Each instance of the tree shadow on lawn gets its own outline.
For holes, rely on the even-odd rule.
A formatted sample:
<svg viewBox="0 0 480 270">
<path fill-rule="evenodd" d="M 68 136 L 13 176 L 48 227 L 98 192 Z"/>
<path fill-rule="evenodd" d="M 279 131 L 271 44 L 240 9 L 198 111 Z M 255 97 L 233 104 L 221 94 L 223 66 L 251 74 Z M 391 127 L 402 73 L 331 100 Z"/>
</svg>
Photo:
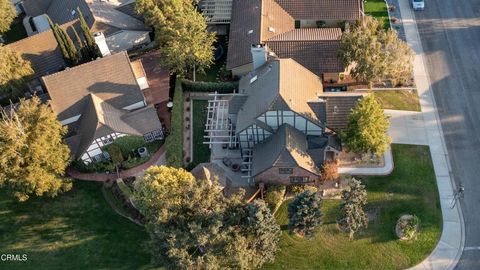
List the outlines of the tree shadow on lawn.
<svg viewBox="0 0 480 270">
<path fill-rule="evenodd" d="M 9 269 L 94 269 L 102 268 L 117 269 L 134 269 L 150 267 L 150 256 L 144 244 L 148 237 L 144 229 L 134 224 L 113 212 L 104 200 L 100 190 L 101 185 L 97 183 L 74 182 L 73 190 L 53 198 L 32 198 L 24 203 L 18 203 L 7 197 L 4 192 L 0 192 L 0 217 L 2 221 L 0 228 L 2 239 L 0 243 L 0 249 L 3 253 L 20 254 L 27 254 L 28 258 L 26 262 L 10 262 L 5 266 Z"/>
</svg>

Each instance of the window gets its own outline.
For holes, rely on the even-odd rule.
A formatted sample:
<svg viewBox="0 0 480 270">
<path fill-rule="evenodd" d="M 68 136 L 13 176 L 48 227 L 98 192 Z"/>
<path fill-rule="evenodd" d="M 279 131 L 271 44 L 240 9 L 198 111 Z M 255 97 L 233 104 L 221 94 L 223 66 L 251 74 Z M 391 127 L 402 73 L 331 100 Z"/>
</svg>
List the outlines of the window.
<svg viewBox="0 0 480 270">
<path fill-rule="evenodd" d="M 289 175 L 293 173 L 293 168 L 279 168 L 279 174 L 285 174 Z"/>
<path fill-rule="evenodd" d="M 163 139 L 163 132 L 160 130 L 157 130 L 144 134 L 144 141 L 148 143 L 156 140 L 160 140 Z"/>
<path fill-rule="evenodd" d="M 109 137 L 103 140 L 102 141 L 104 145 L 107 145 L 112 143 L 113 142 L 113 138 Z"/>
<path fill-rule="evenodd" d="M 307 183 L 312 182 L 308 176 L 291 176 L 290 178 L 290 182 L 293 183 Z"/>
</svg>

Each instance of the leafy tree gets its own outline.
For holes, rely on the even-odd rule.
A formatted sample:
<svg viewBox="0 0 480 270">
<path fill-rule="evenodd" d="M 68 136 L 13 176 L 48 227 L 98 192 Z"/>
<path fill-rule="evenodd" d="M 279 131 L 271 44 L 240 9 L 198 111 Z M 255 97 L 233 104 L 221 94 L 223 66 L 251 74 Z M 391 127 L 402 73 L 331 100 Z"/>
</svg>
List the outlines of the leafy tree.
<svg viewBox="0 0 480 270">
<path fill-rule="evenodd" d="M 353 178 L 349 183 L 348 188 L 342 191 L 342 203 L 340 207 L 342 214 L 338 221 L 340 226 L 348 231 L 350 240 L 353 240 L 355 234 L 359 229 L 363 227 L 367 227 L 368 223 L 368 218 L 363 209 L 367 202 L 367 193 L 365 189 L 365 186 L 360 183 L 362 182 Z"/>
<path fill-rule="evenodd" d="M 317 227 L 321 224 L 323 215 L 321 211 L 321 206 L 322 200 L 318 193 L 307 190 L 300 194 L 290 203 L 288 207 L 289 227 L 291 231 L 309 237 L 313 237 L 315 233 Z"/>
<path fill-rule="evenodd" d="M 322 166 L 322 174 L 320 180 L 323 182 L 330 181 L 334 181 L 339 178 L 338 167 L 338 161 L 334 160 L 336 161 L 329 161 L 325 162 Z"/>
<path fill-rule="evenodd" d="M 165 0 L 138 0 L 136 3 L 136 11 L 144 16 L 146 22 L 154 28 L 156 40 L 162 53 L 161 65 L 168 69 L 173 73 L 184 74 L 196 68 L 200 72 L 209 67 L 213 62 L 213 55 L 215 38 L 215 34 L 207 32 L 207 23 L 206 19 L 197 9 L 195 5 L 196 1 L 188 0 L 167 1 Z"/>
<path fill-rule="evenodd" d="M 282 202 L 284 198 L 286 190 L 286 187 L 283 185 L 272 185 L 267 188 L 265 196 L 265 201 L 269 207 L 271 211 L 274 211 Z"/>
<path fill-rule="evenodd" d="M 388 116 L 385 116 L 380 104 L 376 101 L 373 95 L 368 95 L 360 100 L 349 116 L 349 120 L 347 129 L 342 138 L 349 150 L 359 154 L 363 154 L 369 151 L 375 155 L 380 156 L 384 153 L 391 141 L 391 140 L 387 133 L 389 126 Z"/>
<path fill-rule="evenodd" d="M 68 191 L 72 185 L 70 180 L 63 178 L 65 169 L 69 163 L 69 149 L 64 143 L 62 138 L 68 130 L 59 123 L 56 116 L 48 106 L 40 103 L 39 98 L 35 97 L 29 100 L 22 100 L 17 108 L 8 112 L 3 110 L 0 118 L 0 187 L 5 189 L 19 201 L 27 201 L 31 195 L 55 197 L 60 192 Z"/>
<path fill-rule="evenodd" d="M 18 97 L 22 95 L 25 89 L 30 77 L 34 74 L 34 72 L 29 61 L 23 59 L 20 54 L 11 50 L 7 46 L 0 45 L 0 95 L 5 95 L 13 99 Z"/>
<path fill-rule="evenodd" d="M 96 59 L 99 57 L 102 57 L 100 50 L 95 42 L 94 38 L 89 28 L 87 23 L 84 18 L 83 14 L 80 9 L 81 8 L 77 8 L 77 11 L 79 15 L 80 26 L 82 31 L 86 46 L 85 46 L 89 59 L 89 60 Z"/>
<path fill-rule="evenodd" d="M 409 45 L 402 40 L 398 38 L 398 35 L 396 31 L 390 29 L 386 32 L 384 41 L 385 51 L 385 76 L 391 80 L 392 85 L 405 84 L 411 77 L 413 73 L 413 65 L 414 55 L 413 51 Z"/>
<path fill-rule="evenodd" d="M 0 0 L 0 34 L 5 32 L 9 30 L 12 23 L 16 16 L 16 11 L 14 6 L 13 5 L 11 0 Z"/>
<path fill-rule="evenodd" d="M 351 71 L 353 77 L 358 80 L 367 82 L 370 84 L 375 80 L 382 78 L 385 64 L 385 59 L 382 50 L 382 40 L 381 36 L 383 32 L 381 23 L 377 20 L 370 16 L 366 16 L 355 26 L 342 34 L 341 45 L 339 51 L 339 57 L 346 67 L 354 63 L 354 66 Z"/>
<path fill-rule="evenodd" d="M 382 27 L 382 23 L 376 19 L 370 16 L 365 16 L 357 25 L 345 32 L 342 36 L 341 44 L 339 52 L 339 57 L 346 66 L 353 64 L 351 72 L 352 76 L 358 80 L 368 82 L 370 86 L 374 80 L 391 79 L 392 84 L 405 83 L 411 76 L 413 69 L 413 53 L 409 46 L 403 41 L 399 39 L 397 33 L 392 30 L 385 31 Z"/>
<path fill-rule="evenodd" d="M 242 193 L 233 195 L 227 198 L 222 194 L 218 183 L 201 180 L 197 181 L 191 174 L 182 169 L 163 167 L 152 167 L 147 170 L 144 179 L 136 185 L 134 193 L 135 203 L 148 220 L 147 230 L 150 235 L 150 248 L 154 262 L 161 264 L 172 269 L 248 269 L 260 266 L 264 263 L 273 259 L 280 236 L 280 228 L 263 201 L 247 204 L 241 199 Z"/>
</svg>

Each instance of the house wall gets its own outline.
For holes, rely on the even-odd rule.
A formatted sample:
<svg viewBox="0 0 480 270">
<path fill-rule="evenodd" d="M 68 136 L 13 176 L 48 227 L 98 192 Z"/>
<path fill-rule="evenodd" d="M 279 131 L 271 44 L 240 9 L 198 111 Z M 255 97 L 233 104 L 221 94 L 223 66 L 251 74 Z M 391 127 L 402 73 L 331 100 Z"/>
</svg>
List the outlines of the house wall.
<svg viewBox="0 0 480 270">
<path fill-rule="evenodd" d="M 300 167 L 279 167 L 275 166 L 261 173 L 254 177 L 254 181 L 257 183 L 261 182 L 266 184 L 270 184 L 287 185 L 295 184 L 297 183 L 292 183 L 290 177 L 295 176 L 309 177 L 310 184 L 318 182 L 320 175 L 314 174 Z M 279 174 L 279 168 L 292 168 L 292 174 Z"/>
<path fill-rule="evenodd" d="M 122 137 L 127 136 L 127 134 L 117 133 L 111 133 L 111 134 L 98 138 L 95 139 L 84 154 L 83 154 L 81 158 L 83 162 L 87 164 L 88 163 L 101 160 L 104 158 L 102 152 L 101 147 L 111 144 L 116 139 Z"/>
</svg>

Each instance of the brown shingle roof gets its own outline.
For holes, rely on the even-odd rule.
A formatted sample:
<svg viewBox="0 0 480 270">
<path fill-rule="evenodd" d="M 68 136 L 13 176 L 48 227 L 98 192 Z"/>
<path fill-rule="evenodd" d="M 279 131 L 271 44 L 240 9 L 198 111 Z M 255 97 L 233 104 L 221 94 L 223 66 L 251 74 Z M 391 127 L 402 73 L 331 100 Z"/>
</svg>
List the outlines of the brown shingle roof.
<svg viewBox="0 0 480 270">
<path fill-rule="evenodd" d="M 356 20 L 361 18 L 363 9 L 363 0 L 275 0 L 280 6 L 288 12 L 291 16 L 297 20 L 339 20 Z"/>
<path fill-rule="evenodd" d="M 339 93 L 323 93 L 318 97 L 326 102 L 326 115 L 327 117 L 326 126 L 330 129 L 336 132 L 344 131 L 348 125 L 348 118 L 352 109 L 356 106 L 357 102 L 364 96 L 368 94 L 364 93 L 345 92 Z"/>
<path fill-rule="evenodd" d="M 119 109 L 138 102 L 144 101 L 144 98 L 135 78 L 128 56 L 126 52 L 122 52 L 109 56 L 51 75 L 43 77 L 42 79 L 51 98 L 51 104 L 53 111 L 57 114 L 59 119 L 64 120 L 82 114 L 85 104 L 86 99 L 90 94 L 94 94 L 115 108 Z"/>
<path fill-rule="evenodd" d="M 66 65 L 61 52 L 52 31 L 46 31 L 7 45 L 11 49 L 21 54 L 24 59 L 30 61 L 36 77 L 42 76 L 56 72 L 64 68 Z"/>
</svg>

